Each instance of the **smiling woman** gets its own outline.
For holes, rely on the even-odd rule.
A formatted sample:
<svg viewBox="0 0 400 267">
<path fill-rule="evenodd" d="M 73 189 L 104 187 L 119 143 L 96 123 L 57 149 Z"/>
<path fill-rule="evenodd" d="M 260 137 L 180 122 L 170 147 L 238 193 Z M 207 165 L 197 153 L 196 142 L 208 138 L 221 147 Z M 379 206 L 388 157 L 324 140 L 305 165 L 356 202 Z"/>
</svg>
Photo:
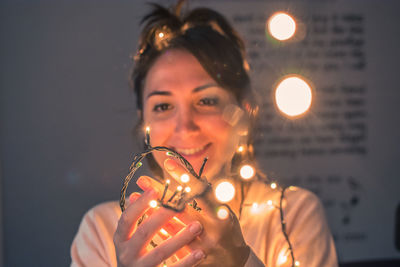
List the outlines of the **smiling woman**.
<svg viewBox="0 0 400 267">
<path fill-rule="evenodd" d="M 248 163 L 255 163 L 252 140 L 252 128 L 257 112 L 250 84 L 243 42 L 222 15 L 209 9 L 196 9 L 184 15 L 180 14 L 182 0 L 170 10 L 154 4 L 154 11 L 143 18 L 145 25 L 141 35 L 132 78 L 141 124 L 139 128 L 147 129 L 146 145 L 165 147 L 176 151 L 189 161 L 198 174 L 205 158 L 209 158 L 201 180 L 192 179 L 180 164 L 165 154 L 156 154 L 150 160 L 154 178 L 141 176 L 136 183 L 145 191 L 142 195 L 136 192 L 130 196 L 128 205 L 121 214 L 117 202 L 106 203 L 93 208 L 85 215 L 71 248 L 72 266 L 157 266 L 161 264 L 173 266 L 296 266 L 301 262 L 303 266 L 337 266 L 336 254 L 332 238 L 325 219 L 321 205 L 316 197 L 306 190 L 292 187 L 287 190 L 279 191 L 275 184 L 266 185 L 260 171 L 255 172 Z M 206 182 L 215 190 L 216 198 L 209 189 L 190 206 L 178 213 L 164 207 L 158 207 L 153 199 L 173 199 L 176 195 L 190 192 L 190 185 Z M 251 169 L 241 174 L 247 181 L 239 180 L 239 163 L 245 163 Z M 166 190 L 178 184 L 174 193 Z M 218 204 L 217 198 L 225 204 Z M 164 190 L 159 182 L 164 183 Z"/>
</svg>

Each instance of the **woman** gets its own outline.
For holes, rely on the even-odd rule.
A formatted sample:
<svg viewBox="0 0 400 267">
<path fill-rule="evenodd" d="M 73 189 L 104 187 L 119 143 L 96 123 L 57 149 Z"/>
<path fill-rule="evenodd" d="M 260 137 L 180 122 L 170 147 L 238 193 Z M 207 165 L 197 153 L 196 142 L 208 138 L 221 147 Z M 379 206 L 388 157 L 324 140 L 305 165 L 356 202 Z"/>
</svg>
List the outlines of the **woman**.
<svg viewBox="0 0 400 267">
<path fill-rule="evenodd" d="M 308 191 L 293 187 L 286 191 L 282 211 L 285 215 L 285 232 L 280 217 L 281 210 L 273 207 L 280 204 L 281 192 L 261 182 L 261 176 L 245 184 L 235 178 L 240 162 L 254 162 L 251 139 L 251 128 L 257 109 L 252 97 L 242 41 L 221 14 L 208 9 L 196 9 L 184 16 L 180 15 L 182 1 L 170 11 L 156 4 L 153 11 L 142 20 L 146 23 L 142 33 L 132 78 L 142 127 L 149 127 L 150 146 L 164 146 L 175 150 L 187 159 L 198 173 L 205 157 L 209 158 L 203 173 L 213 188 L 221 178 L 230 180 L 240 192 L 229 203 L 228 218 L 220 220 L 214 210 L 219 205 L 209 192 L 197 199 L 201 212 L 189 207 L 180 213 L 164 208 L 151 209 L 148 204 L 153 199 L 160 199 L 163 187 L 154 179 L 142 176 L 136 182 L 144 190 L 143 194 L 135 193 L 130 196 L 128 208 L 121 214 L 117 202 L 101 204 L 92 209 L 85 215 L 71 248 L 72 266 L 156 266 L 164 263 L 170 266 L 293 266 L 291 255 L 303 266 L 337 266 L 335 248 L 318 199 Z M 158 180 L 179 179 L 186 169 L 163 153 L 156 153 L 149 160 L 151 168 Z M 268 207 L 261 210 L 254 210 L 254 203 L 270 203 Z M 147 218 L 142 221 L 144 213 Z"/>
</svg>

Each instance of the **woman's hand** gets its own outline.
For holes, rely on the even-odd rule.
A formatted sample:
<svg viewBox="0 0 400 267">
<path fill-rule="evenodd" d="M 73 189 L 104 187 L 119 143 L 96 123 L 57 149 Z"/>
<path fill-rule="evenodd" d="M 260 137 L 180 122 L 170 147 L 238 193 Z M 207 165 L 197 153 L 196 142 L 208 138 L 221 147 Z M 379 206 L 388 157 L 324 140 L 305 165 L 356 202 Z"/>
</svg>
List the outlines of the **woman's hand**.
<svg viewBox="0 0 400 267">
<path fill-rule="evenodd" d="M 116 231 L 114 235 L 114 243 L 116 250 L 117 261 L 119 267 L 124 267 L 133 266 L 137 267 L 146 266 L 156 266 L 162 263 L 190 242 L 202 232 L 202 225 L 197 221 L 193 221 L 180 231 L 151 250 L 147 250 L 147 246 L 153 237 L 161 229 L 164 224 L 170 224 L 169 228 L 176 229 L 178 228 L 170 221 L 177 214 L 170 210 L 163 208 L 159 208 L 155 210 L 149 210 L 149 202 L 158 196 L 155 190 L 148 190 L 142 195 L 136 193 L 130 197 L 130 204 L 120 217 Z M 200 262 L 204 257 L 204 252 L 199 249 L 192 251 L 184 257 L 170 266 L 193 266 Z M 137 224 L 138 220 L 146 213 L 149 217 L 143 221 L 138 227 Z"/>
<path fill-rule="evenodd" d="M 202 210 L 199 212 L 188 206 L 183 212 L 175 215 L 187 225 L 195 221 L 199 221 L 203 226 L 203 230 L 201 234 L 190 243 L 189 247 L 194 250 L 203 250 L 208 257 L 199 266 L 214 266 L 222 264 L 225 266 L 244 266 L 250 252 L 250 248 L 245 243 L 237 217 L 228 206 L 226 206 L 229 212 L 228 218 L 223 220 L 219 219 L 216 214 L 216 210 L 220 205 L 214 199 L 212 192 L 209 192 L 203 197 L 196 199 L 198 205 Z M 182 174 L 187 173 L 183 167 L 173 160 L 167 159 L 164 164 L 165 168 L 174 179 L 179 180 Z M 153 184 L 146 189 L 157 186 L 155 181 L 145 177 L 141 177 L 138 181 L 140 187 L 140 181 Z M 192 188 L 196 186 L 196 179 L 192 178 L 189 183 Z M 142 187 L 143 191 L 147 188 Z"/>
</svg>

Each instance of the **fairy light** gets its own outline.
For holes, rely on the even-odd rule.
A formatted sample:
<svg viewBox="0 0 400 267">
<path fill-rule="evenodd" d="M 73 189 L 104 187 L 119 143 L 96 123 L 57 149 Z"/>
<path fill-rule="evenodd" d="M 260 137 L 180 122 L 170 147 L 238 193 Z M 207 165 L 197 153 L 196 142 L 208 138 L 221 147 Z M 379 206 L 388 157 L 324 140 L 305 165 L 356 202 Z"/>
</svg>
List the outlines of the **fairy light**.
<svg viewBox="0 0 400 267">
<path fill-rule="evenodd" d="M 274 182 L 270 184 L 270 186 L 272 189 L 276 189 L 277 188 L 277 184 Z"/>
<path fill-rule="evenodd" d="M 155 151 L 166 151 L 167 155 L 179 160 L 189 173 L 195 178 L 202 183 L 202 191 L 192 196 L 189 193 L 193 190 L 188 186 L 178 185 L 168 201 L 163 201 L 172 180 L 166 179 L 164 183 L 164 192 L 161 201 L 153 200 L 148 203 L 151 208 L 155 208 L 160 205 L 178 212 L 182 211 L 188 202 L 197 212 L 201 210 L 194 198 L 201 196 L 207 189 L 210 185 L 205 178 L 201 178 L 201 173 L 208 158 L 205 158 L 198 175 L 194 170 L 190 163 L 183 157 L 173 150 L 166 147 L 151 147 L 150 142 L 150 126 L 145 127 L 147 148 L 144 152 L 135 155 L 134 160 L 130 167 L 131 171 L 126 177 L 124 181 L 120 196 L 120 203 L 121 211 L 125 211 L 125 196 L 127 187 L 129 182 L 133 177 L 135 173 L 142 165 L 141 161 L 146 155 Z M 251 213 L 259 213 L 264 210 L 267 206 L 274 208 L 279 209 L 281 222 L 282 232 L 288 244 L 288 250 L 278 258 L 277 264 L 280 265 L 287 262 L 289 254 L 291 258 L 291 267 L 300 266 L 300 262 L 295 259 L 293 249 L 286 230 L 286 223 L 284 219 L 283 206 L 284 193 L 286 189 L 294 190 L 292 187 L 281 188 L 281 193 L 279 205 L 274 205 L 272 200 L 260 204 L 256 202 L 250 204 L 242 203 L 239 212 L 239 219 L 241 212 L 242 206 L 251 206 Z M 233 184 L 227 180 L 223 180 L 213 189 L 217 200 L 223 203 L 231 201 L 235 195 L 235 188 Z M 247 165 L 239 171 L 240 176 L 246 179 L 246 177 L 252 177 L 256 174 L 254 169 L 251 165 Z M 219 219 L 223 220 L 229 217 L 230 212 L 227 207 L 222 205 L 218 208 L 216 212 Z M 189 183 L 190 177 L 187 173 L 180 176 L 177 182 Z M 268 185 L 273 189 L 279 188 L 277 183 L 273 182 Z M 169 236 L 167 231 L 160 229 L 160 234 Z M 245 147 L 240 145 L 236 151 L 243 152 Z M 157 245 L 152 239 L 150 243 L 155 248 Z M 177 217 L 173 217 L 173 219 L 180 222 Z M 192 204 L 189 203 L 190 200 L 194 200 Z"/>
<path fill-rule="evenodd" d="M 234 197 L 235 193 L 235 189 L 231 182 L 225 181 L 223 181 L 218 184 L 215 189 L 215 195 L 218 200 L 223 203 L 225 203 L 231 201 Z"/>
<path fill-rule="evenodd" d="M 229 210 L 224 206 L 220 206 L 217 210 L 217 216 L 219 219 L 224 220 L 228 218 L 229 216 Z"/>
<path fill-rule="evenodd" d="M 185 173 L 183 174 L 182 174 L 180 178 L 181 182 L 186 183 L 188 183 L 190 179 L 189 175 Z"/>
<path fill-rule="evenodd" d="M 149 206 L 152 208 L 156 208 L 157 206 L 158 205 L 156 200 L 152 200 L 149 202 Z"/>
<path fill-rule="evenodd" d="M 160 230 L 161 234 L 166 235 L 164 236 L 168 236 L 169 235 L 167 231 L 165 229 L 161 228 Z"/>
<path fill-rule="evenodd" d="M 296 23 L 292 16 L 286 13 L 282 12 L 278 12 L 273 15 L 270 18 L 267 23 L 268 32 L 276 39 L 280 41 L 284 41 L 290 39 L 295 34 L 296 30 Z"/>
<path fill-rule="evenodd" d="M 243 179 L 248 180 L 252 178 L 255 174 L 255 172 L 254 168 L 250 165 L 246 164 L 247 165 L 243 165 L 240 169 L 240 175 Z"/>
<path fill-rule="evenodd" d="M 292 75 L 285 78 L 280 82 L 276 88 L 275 93 L 275 101 L 278 108 L 281 112 L 290 117 L 298 116 L 306 112 L 310 108 L 312 100 L 312 91 L 310 85 L 302 78 L 298 76 Z"/>
<path fill-rule="evenodd" d="M 163 38 L 165 36 L 163 32 L 160 32 L 158 35 L 159 38 Z"/>
</svg>

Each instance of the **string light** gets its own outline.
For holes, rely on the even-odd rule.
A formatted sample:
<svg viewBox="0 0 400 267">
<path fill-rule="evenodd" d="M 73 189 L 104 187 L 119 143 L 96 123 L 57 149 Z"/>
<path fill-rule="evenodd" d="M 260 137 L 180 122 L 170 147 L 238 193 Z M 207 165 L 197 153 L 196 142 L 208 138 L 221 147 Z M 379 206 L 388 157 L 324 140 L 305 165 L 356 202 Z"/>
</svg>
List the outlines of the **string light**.
<svg viewBox="0 0 400 267">
<path fill-rule="evenodd" d="M 275 92 L 275 101 L 278 108 L 281 112 L 290 117 L 298 116 L 304 113 L 308 110 L 311 105 L 312 99 L 312 91 L 310 86 L 302 77 L 295 75 L 291 75 L 284 78 L 277 86 Z"/>
<path fill-rule="evenodd" d="M 267 23 L 267 27 L 270 34 L 276 39 L 280 41 L 284 41 L 290 39 L 294 34 L 296 30 L 296 23 L 294 19 L 289 14 L 282 12 L 278 12 L 271 16 Z"/>
<path fill-rule="evenodd" d="M 152 200 L 149 202 L 149 206 L 152 208 L 156 208 L 157 206 L 158 205 L 156 200 Z"/>
<path fill-rule="evenodd" d="M 215 188 L 215 195 L 218 200 L 223 203 L 229 202 L 230 201 L 234 198 L 235 192 L 235 187 L 230 182 L 226 181 L 221 181 Z"/>
<path fill-rule="evenodd" d="M 188 183 L 190 179 L 189 175 L 185 173 L 183 174 L 182 174 L 180 178 L 181 182 L 186 183 Z"/>
<path fill-rule="evenodd" d="M 252 178 L 255 174 L 255 172 L 254 168 L 250 165 L 246 164 L 247 165 L 243 165 L 240 169 L 240 175 L 243 179 L 248 180 Z"/>
<path fill-rule="evenodd" d="M 272 189 L 276 189 L 277 188 L 277 184 L 274 182 L 270 184 L 270 186 Z"/>
<path fill-rule="evenodd" d="M 228 218 L 229 216 L 229 210 L 224 206 L 220 206 L 217 210 L 217 217 L 222 220 L 224 220 Z"/>
<path fill-rule="evenodd" d="M 203 195 L 211 185 L 207 181 L 204 177 L 200 178 L 206 162 L 208 158 L 205 158 L 198 175 L 194 170 L 190 163 L 176 151 L 166 147 L 151 147 L 150 142 L 150 128 L 148 125 L 145 129 L 146 136 L 145 140 L 147 147 L 145 151 L 135 156 L 130 168 L 130 172 L 124 180 L 120 196 L 120 207 L 123 212 L 125 209 L 125 195 L 129 182 L 133 177 L 135 173 L 142 165 L 143 158 L 154 151 L 165 151 L 167 155 L 178 159 L 186 169 L 190 175 L 196 179 L 199 185 L 195 192 L 188 186 L 177 185 L 174 192 L 166 202 L 165 197 L 172 181 L 167 178 L 164 183 L 164 191 L 160 201 L 154 200 L 149 202 L 150 207 L 155 208 L 160 205 L 178 212 L 182 211 L 185 207 L 188 204 L 198 211 L 202 210 L 194 199 Z M 295 259 L 293 249 L 286 231 L 286 223 L 284 219 L 283 206 L 284 193 L 286 189 L 293 190 L 293 187 L 283 187 L 281 191 L 279 206 L 273 205 L 273 201 L 269 200 L 263 204 L 254 203 L 248 204 L 243 202 L 240 204 L 239 217 L 240 218 L 242 206 L 251 206 L 251 213 L 259 213 L 267 206 L 279 209 L 280 215 L 282 232 L 288 244 L 288 250 L 291 257 L 291 267 L 300 266 L 300 262 Z M 235 188 L 231 182 L 223 180 L 215 187 L 214 192 L 217 200 L 223 203 L 231 201 L 235 195 Z M 217 209 L 216 214 L 219 219 L 223 220 L 229 217 L 230 212 L 227 207 L 222 205 Z M 239 170 L 240 177 L 249 177 L 252 171 L 252 178 L 255 174 L 254 168 L 250 165 L 247 165 L 242 174 Z M 179 181 L 185 184 L 190 182 L 189 174 L 185 173 L 180 177 Z M 287 255 L 283 254 L 278 260 L 281 262 L 287 262 Z M 273 182 L 268 185 L 272 189 L 278 189 L 277 183 Z M 145 213 L 138 221 L 138 226 L 147 216 Z M 160 229 L 160 234 L 169 235 L 164 229 Z M 243 152 L 245 147 L 241 146 L 236 151 Z M 149 244 L 155 247 L 157 246 L 152 239 Z M 180 222 L 179 218 L 173 217 L 173 219 Z M 243 198 L 243 187 L 241 187 Z M 188 201 L 193 201 L 192 205 Z M 259 180 L 265 183 L 265 181 Z"/>
</svg>

